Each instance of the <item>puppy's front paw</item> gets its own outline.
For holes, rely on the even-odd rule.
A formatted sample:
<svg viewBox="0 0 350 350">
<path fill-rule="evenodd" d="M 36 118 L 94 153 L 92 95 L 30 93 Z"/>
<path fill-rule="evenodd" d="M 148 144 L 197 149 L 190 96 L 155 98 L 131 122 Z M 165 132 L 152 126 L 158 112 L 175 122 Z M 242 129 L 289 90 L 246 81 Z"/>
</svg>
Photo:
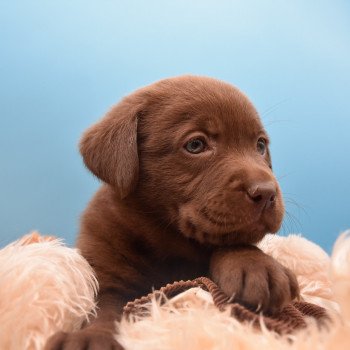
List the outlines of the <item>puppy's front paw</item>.
<svg viewBox="0 0 350 350">
<path fill-rule="evenodd" d="M 267 255 L 257 248 L 252 246 L 243 247 L 219 250 L 213 254 L 210 266 L 210 271 L 213 281 L 217 283 L 227 296 L 233 297 L 233 300 L 254 309 L 262 311 L 269 314 L 273 314 L 279 311 L 291 301 L 299 295 L 299 289 L 295 274 L 271 257 Z"/>
<path fill-rule="evenodd" d="M 44 350 L 87 350 L 85 349 L 94 350 L 123 350 L 123 348 L 113 337 L 112 333 L 104 331 L 100 331 L 96 329 L 91 329 L 87 328 L 77 332 L 71 333 L 59 332 L 50 337 L 47 343 L 44 348 Z"/>
</svg>

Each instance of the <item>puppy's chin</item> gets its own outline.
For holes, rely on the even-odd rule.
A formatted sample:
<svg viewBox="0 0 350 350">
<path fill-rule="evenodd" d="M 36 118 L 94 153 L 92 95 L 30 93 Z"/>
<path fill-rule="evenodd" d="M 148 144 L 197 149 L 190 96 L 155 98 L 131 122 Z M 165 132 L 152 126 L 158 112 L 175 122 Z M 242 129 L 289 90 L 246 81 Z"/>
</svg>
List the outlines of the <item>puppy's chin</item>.
<svg viewBox="0 0 350 350">
<path fill-rule="evenodd" d="M 267 215 L 263 213 L 259 216 L 250 215 L 251 219 L 248 219 L 249 215 L 245 215 L 245 219 L 238 222 L 230 222 L 229 217 L 218 217 L 217 221 L 207 212 L 199 211 L 193 203 L 185 203 L 179 210 L 178 226 L 183 235 L 187 237 L 195 240 L 203 244 L 216 245 L 229 245 L 254 244 L 258 242 L 268 233 L 276 233 L 281 225 L 283 213 L 276 212 L 275 215 Z"/>
</svg>

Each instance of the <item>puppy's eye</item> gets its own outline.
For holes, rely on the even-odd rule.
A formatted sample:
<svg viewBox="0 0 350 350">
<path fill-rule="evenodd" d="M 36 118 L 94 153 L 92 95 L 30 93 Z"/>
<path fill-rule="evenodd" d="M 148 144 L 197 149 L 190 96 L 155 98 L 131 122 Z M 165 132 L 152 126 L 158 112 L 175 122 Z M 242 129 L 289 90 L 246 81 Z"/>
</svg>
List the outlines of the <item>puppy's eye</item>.
<svg viewBox="0 0 350 350">
<path fill-rule="evenodd" d="M 263 138 L 259 138 L 257 142 L 257 149 L 260 154 L 263 155 L 266 153 L 267 146 L 266 144 L 266 140 Z"/>
<path fill-rule="evenodd" d="M 194 139 L 190 141 L 185 145 L 185 149 L 189 152 L 195 154 L 197 154 L 204 151 L 206 146 L 204 141 L 200 139 Z"/>
</svg>

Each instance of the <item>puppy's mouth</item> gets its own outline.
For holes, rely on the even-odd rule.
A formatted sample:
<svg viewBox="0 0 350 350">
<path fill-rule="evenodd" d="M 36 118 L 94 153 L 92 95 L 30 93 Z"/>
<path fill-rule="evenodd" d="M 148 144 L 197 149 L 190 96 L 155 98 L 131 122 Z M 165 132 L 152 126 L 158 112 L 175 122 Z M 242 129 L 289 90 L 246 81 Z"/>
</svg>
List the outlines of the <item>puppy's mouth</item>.
<svg viewBox="0 0 350 350">
<path fill-rule="evenodd" d="M 197 209 L 192 204 L 184 204 L 179 211 L 179 220 L 178 222 L 179 228 L 183 235 L 189 238 L 194 239 L 204 244 L 217 245 L 254 244 L 261 240 L 267 232 L 276 232 L 280 224 L 274 225 L 269 223 L 276 221 L 273 214 L 271 218 L 266 219 L 266 215 L 265 211 L 244 213 L 236 218 L 233 215 L 211 211 L 205 208 Z"/>
<path fill-rule="evenodd" d="M 231 221 L 229 215 L 225 214 L 222 214 L 213 212 L 213 213 L 206 209 L 207 208 L 203 208 L 198 211 L 198 212 L 203 218 L 212 224 L 217 227 L 224 227 L 224 228 L 237 226 L 237 222 Z M 257 223 L 261 216 L 262 212 L 257 212 L 256 214 L 255 221 L 256 219 Z"/>
</svg>

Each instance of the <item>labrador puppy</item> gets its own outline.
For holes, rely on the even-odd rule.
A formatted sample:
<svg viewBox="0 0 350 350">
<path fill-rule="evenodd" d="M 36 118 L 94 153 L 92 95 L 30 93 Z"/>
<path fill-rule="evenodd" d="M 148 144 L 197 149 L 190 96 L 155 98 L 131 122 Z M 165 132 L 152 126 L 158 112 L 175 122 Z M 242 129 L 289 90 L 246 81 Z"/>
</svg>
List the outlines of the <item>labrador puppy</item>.
<svg viewBox="0 0 350 350">
<path fill-rule="evenodd" d="M 100 287 L 98 298 L 98 315 L 87 327 L 73 334 L 58 333 L 49 340 L 46 349 L 123 349 L 114 339 L 115 320 L 119 319 L 125 303 L 173 281 L 193 279 L 199 276 L 209 276 L 233 299 L 253 309 L 259 309 L 267 314 L 277 312 L 298 295 L 298 286 L 294 274 L 255 246 L 267 232 L 277 232 L 282 222 L 284 207 L 280 188 L 272 172 L 268 137 L 262 125 L 257 112 L 246 96 L 236 88 L 226 83 L 208 77 L 183 76 L 160 81 L 138 90 L 125 98 L 108 112 L 106 116 L 86 131 L 80 143 L 80 150 L 87 168 L 104 182 L 82 216 L 78 247 L 96 272 Z"/>
</svg>

